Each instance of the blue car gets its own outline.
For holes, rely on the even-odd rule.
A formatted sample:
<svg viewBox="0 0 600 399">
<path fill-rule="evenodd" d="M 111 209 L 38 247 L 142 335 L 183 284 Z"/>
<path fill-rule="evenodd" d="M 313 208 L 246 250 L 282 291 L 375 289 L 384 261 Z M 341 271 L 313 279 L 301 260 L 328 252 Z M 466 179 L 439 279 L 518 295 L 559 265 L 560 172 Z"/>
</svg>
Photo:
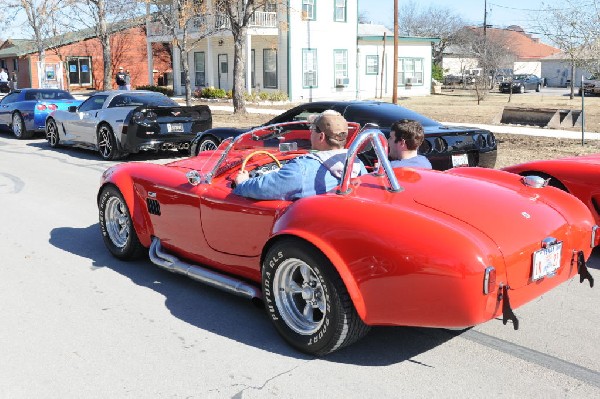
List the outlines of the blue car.
<svg viewBox="0 0 600 399">
<path fill-rule="evenodd" d="M 19 139 L 25 139 L 30 138 L 37 132 L 44 132 L 46 119 L 50 113 L 56 110 L 66 110 L 71 106 L 78 106 L 82 101 L 74 98 L 71 94 L 66 91 L 57 89 L 39 89 L 27 88 L 25 89 L 18 89 L 6 95 L 0 102 L 0 129 L 7 129 L 12 130 L 13 134 Z"/>
</svg>

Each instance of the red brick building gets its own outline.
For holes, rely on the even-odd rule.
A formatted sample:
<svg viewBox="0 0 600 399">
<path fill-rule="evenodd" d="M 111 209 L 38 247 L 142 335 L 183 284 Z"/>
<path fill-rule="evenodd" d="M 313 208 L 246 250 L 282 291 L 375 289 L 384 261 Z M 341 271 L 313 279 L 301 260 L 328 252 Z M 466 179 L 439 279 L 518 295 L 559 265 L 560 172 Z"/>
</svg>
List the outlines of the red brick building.
<svg viewBox="0 0 600 399">
<path fill-rule="evenodd" d="M 11 78 L 16 75 L 18 87 L 61 87 L 67 90 L 101 90 L 104 78 L 102 48 L 92 28 L 53 37 L 49 42 L 56 44 L 45 50 L 45 66 L 39 66 L 39 57 L 35 41 L 22 39 L 7 39 L 0 47 L 0 67 L 5 68 Z M 111 37 L 111 63 L 113 74 L 111 78 L 112 85 L 109 89 L 117 88 L 113 77 L 120 65 L 130 72 L 132 88 L 143 85 L 156 84 L 158 77 L 171 70 L 171 50 L 158 42 L 152 45 L 154 75 L 150 82 L 148 67 L 148 52 L 144 24 L 130 22 L 119 27 L 113 27 Z"/>
</svg>

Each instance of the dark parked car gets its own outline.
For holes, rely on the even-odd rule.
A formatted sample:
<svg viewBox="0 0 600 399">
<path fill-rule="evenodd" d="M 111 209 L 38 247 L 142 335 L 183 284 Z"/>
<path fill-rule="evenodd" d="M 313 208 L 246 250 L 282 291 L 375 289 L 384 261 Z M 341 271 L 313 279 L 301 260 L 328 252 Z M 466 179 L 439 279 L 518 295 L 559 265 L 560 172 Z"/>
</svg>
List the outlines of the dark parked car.
<svg viewBox="0 0 600 399">
<path fill-rule="evenodd" d="M 518 74 L 520 75 L 515 75 L 510 79 L 506 81 L 500 83 L 499 88 L 500 92 L 507 93 L 511 91 L 511 89 L 513 93 L 523 93 L 528 90 L 534 90 L 539 93 L 543 85 L 543 79 L 535 75 L 531 74 Z"/>
<path fill-rule="evenodd" d="M 495 137 L 489 130 L 466 127 L 446 126 L 406 108 L 391 103 L 367 101 L 323 101 L 303 104 L 289 110 L 262 125 L 266 126 L 277 123 L 306 120 L 309 115 L 319 113 L 329 109 L 337 110 L 350 122 L 356 122 L 363 126 L 369 123 L 377 124 L 382 131 L 388 138 L 391 125 L 396 121 L 403 119 L 418 120 L 424 127 L 426 139 L 418 152 L 428 157 L 434 169 L 443 170 L 458 166 L 478 166 L 494 168 L 496 162 L 497 148 Z M 191 144 L 191 154 L 196 155 L 202 151 L 215 149 L 223 139 L 249 131 L 251 128 L 240 129 L 232 128 L 215 128 L 198 133 Z M 373 152 L 369 152 L 364 155 L 363 161 L 369 166 L 373 161 Z"/>
<path fill-rule="evenodd" d="M 16 90 L 6 95 L 0 102 L 0 128 L 12 130 L 13 134 L 19 139 L 24 139 L 31 138 L 35 132 L 43 132 L 45 129 L 46 118 L 49 113 L 57 110 L 65 110 L 70 106 L 75 106 L 80 104 L 82 100 L 76 100 L 71 94 L 66 91 L 58 89 L 38 89 L 26 88 Z"/>
<path fill-rule="evenodd" d="M 46 124 L 46 139 L 52 148 L 62 145 L 70 145 L 92 149 L 98 151 L 104 160 L 113 160 L 123 158 L 129 154 L 145 150 L 154 150 L 175 149 L 188 152 L 191 139 L 199 132 L 212 127 L 212 117 L 209 107 L 205 105 L 199 105 L 188 107 L 180 105 L 162 93 L 136 90 L 132 91 L 108 91 L 95 93 L 77 107 L 73 106 L 63 111 L 56 111 L 48 116 Z"/>
</svg>

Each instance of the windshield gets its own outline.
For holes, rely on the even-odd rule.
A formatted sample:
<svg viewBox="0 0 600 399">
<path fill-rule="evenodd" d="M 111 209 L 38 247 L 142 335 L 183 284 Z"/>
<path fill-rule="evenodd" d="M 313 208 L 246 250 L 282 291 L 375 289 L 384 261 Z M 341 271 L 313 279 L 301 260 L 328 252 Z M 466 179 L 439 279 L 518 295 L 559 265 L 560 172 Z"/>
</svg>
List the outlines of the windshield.
<svg viewBox="0 0 600 399">
<path fill-rule="evenodd" d="M 38 100 L 36 101 L 51 100 L 74 99 L 72 95 L 65 91 L 59 90 L 28 90 L 25 94 L 25 100 Z"/>
<path fill-rule="evenodd" d="M 309 152 L 311 148 L 310 135 L 310 124 L 304 121 L 278 124 L 266 127 L 260 127 L 243 134 L 235 138 L 224 139 L 216 151 L 203 152 L 198 155 L 206 158 L 202 170 L 206 172 L 206 182 L 210 183 L 213 178 L 242 163 L 247 156 L 257 151 L 264 151 L 274 155 L 279 159 L 283 158 L 288 159 Z M 353 125 L 348 127 L 352 129 L 352 135 L 356 134 L 358 127 Z M 267 154 L 261 153 L 257 157 L 269 158 Z"/>
</svg>

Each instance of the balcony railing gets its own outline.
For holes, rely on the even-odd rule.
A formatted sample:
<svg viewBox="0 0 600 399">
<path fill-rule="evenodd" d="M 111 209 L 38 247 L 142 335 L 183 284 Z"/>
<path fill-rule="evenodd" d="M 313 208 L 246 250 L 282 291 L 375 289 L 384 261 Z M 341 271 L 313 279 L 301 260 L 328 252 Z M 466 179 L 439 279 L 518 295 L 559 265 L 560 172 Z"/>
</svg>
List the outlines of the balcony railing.
<svg viewBox="0 0 600 399">
<path fill-rule="evenodd" d="M 226 30 L 230 28 L 230 22 L 226 15 L 219 14 L 221 15 L 209 16 L 199 16 L 188 21 L 188 32 L 191 33 L 203 32 L 207 33 L 216 32 L 220 30 Z M 277 13 L 273 12 L 255 12 L 250 21 L 249 27 L 256 28 L 273 28 L 277 27 Z M 149 26 L 148 36 L 159 36 L 168 35 L 170 32 L 166 26 L 160 22 L 151 22 Z M 178 34 L 182 33 L 182 29 L 178 29 Z"/>
</svg>

